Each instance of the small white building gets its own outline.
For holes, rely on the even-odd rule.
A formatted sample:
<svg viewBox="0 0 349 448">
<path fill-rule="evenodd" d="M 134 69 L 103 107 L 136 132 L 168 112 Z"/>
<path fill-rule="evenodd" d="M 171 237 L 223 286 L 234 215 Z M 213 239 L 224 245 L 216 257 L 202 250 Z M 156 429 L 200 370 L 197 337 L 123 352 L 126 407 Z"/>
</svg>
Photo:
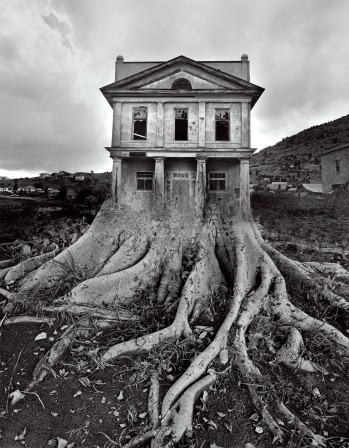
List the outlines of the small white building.
<svg viewBox="0 0 349 448">
<path fill-rule="evenodd" d="M 268 185 L 268 189 L 273 190 L 271 191 L 282 190 L 286 190 L 287 188 L 288 183 L 286 182 L 273 182 Z"/>
<path fill-rule="evenodd" d="M 50 178 L 51 176 L 51 174 L 49 173 L 47 173 L 43 172 L 45 173 L 40 173 L 40 178 Z"/>
</svg>

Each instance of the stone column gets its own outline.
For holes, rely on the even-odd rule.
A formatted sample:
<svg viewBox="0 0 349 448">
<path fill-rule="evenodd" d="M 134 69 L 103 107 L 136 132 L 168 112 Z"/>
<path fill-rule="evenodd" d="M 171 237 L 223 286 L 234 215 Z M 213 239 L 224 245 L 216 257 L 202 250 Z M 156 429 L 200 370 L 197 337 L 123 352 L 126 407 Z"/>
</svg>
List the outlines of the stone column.
<svg viewBox="0 0 349 448">
<path fill-rule="evenodd" d="M 205 208 L 207 200 L 207 182 L 206 163 L 207 157 L 197 157 L 197 162 L 196 185 L 196 210 L 195 210 L 197 218 L 202 219 L 205 212 Z"/>
<path fill-rule="evenodd" d="M 115 102 L 113 105 L 113 119 L 112 140 L 112 147 L 120 147 L 121 137 L 121 111 L 122 103 L 120 102 Z"/>
<path fill-rule="evenodd" d="M 250 197 L 249 174 L 249 159 L 240 159 L 240 196 L 239 200 L 240 204 L 240 209 L 241 217 L 245 219 L 249 219 L 250 209 Z"/>
<path fill-rule="evenodd" d="M 119 208 L 121 207 L 122 197 L 122 182 L 121 184 L 122 178 L 121 179 L 122 173 L 122 158 L 113 158 L 112 182 L 112 190 L 111 192 L 113 204 Z"/>
<path fill-rule="evenodd" d="M 206 106 L 205 102 L 199 102 L 199 147 L 205 147 L 206 136 L 205 133 L 206 131 L 205 126 L 206 120 L 205 118 Z"/>
<path fill-rule="evenodd" d="M 164 143 L 164 108 L 163 103 L 158 102 L 157 117 L 157 147 L 163 147 Z"/>
<path fill-rule="evenodd" d="M 165 183 L 164 166 L 164 162 L 165 158 L 163 157 L 155 157 L 155 180 L 154 184 L 155 190 L 155 206 L 161 210 L 164 206 Z"/>
</svg>

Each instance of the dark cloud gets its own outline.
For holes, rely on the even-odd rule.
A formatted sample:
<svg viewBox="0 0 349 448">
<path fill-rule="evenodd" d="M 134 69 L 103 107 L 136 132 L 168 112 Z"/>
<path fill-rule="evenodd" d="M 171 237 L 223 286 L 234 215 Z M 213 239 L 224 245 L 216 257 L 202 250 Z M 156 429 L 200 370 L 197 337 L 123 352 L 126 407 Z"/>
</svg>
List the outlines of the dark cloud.
<svg viewBox="0 0 349 448">
<path fill-rule="evenodd" d="M 122 53 L 126 60 L 166 60 L 182 54 L 197 60 L 238 59 L 243 52 L 249 53 L 251 63 L 251 81 L 265 88 L 265 92 L 252 111 L 252 146 L 261 148 L 312 125 L 331 120 L 348 113 L 349 86 L 347 82 L 349 43 L 349 30 L 347 23 L 349 4 L 348 0 L 337 0 L 335 6 L 327 0 L 204 0 L 88 0 L 62 0 L 58 2 L 27 2 L 23 0 L 4 0 L 0 20 L 0 168 L 7 170 L 25 169 L 46 171 L 92 169 L 96 171 L 110 169 L 110 161 L 103 147 L 110 143 L 111 131 L 111 110 L 99 91 L 100 87 L 113 81 L 115 56 Z"/>
<path fill-rule="evenodd" d="M 71 27 L 67 23 L 59 21 L 56 15 L 51 11 L 47 16 L 42 16 L 45 23 L 53 29 L 57 30 L 61 37 L 62 44 L 67 48 L 72 51 L 73 49 L 72 45 L 68 36 L 71 34 Z"/>
</svg>

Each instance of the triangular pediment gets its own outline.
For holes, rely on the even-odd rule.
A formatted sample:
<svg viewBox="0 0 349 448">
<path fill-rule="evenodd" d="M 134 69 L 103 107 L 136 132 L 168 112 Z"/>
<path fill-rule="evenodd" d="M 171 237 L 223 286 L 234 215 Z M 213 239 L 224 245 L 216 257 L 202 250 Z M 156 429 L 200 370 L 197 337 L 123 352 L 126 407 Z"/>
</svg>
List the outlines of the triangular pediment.
<svg viewBox="0 0 349 448">
<path fill-rule="evenodd" d="M 183 56 L 180 56 L 166 62 L 159 64 L 106 86 L 101 89 L 102 92 L 110 102 L 112 96 L 120 94 L 133 94 L 138 90 L 144 94 L 147 92 L 157 94 L 165 93 L 170 90 L 176 91 L 173 87 L 174 82 L 179 79 L 188 81 L 190 83 L 189 88 L 177 89 L 181 94 L 184 90 L 200 92 L 215 91 L 225 91 L 231 93 L 245 94 L 252 97 L 252 103 L 254 103 L 262 93 L 264 89 L 240 78 Z"/>
</svg>

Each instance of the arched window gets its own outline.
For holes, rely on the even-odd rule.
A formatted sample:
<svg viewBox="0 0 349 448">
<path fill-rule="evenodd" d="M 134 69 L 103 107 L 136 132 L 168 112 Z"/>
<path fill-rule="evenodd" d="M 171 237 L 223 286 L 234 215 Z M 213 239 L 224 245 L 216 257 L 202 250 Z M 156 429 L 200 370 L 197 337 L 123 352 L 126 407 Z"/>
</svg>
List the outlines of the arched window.
<svg viewBox="0 0 349 448">
<path fill-rule="evenodd" d="M 180 79 L 175 80 L 173 84 L 172 85 L 172 89 L 192 90 L 192 88 L 191 84 L 187 79 L 183 78 L 178 78 Z"/>
</svg>

